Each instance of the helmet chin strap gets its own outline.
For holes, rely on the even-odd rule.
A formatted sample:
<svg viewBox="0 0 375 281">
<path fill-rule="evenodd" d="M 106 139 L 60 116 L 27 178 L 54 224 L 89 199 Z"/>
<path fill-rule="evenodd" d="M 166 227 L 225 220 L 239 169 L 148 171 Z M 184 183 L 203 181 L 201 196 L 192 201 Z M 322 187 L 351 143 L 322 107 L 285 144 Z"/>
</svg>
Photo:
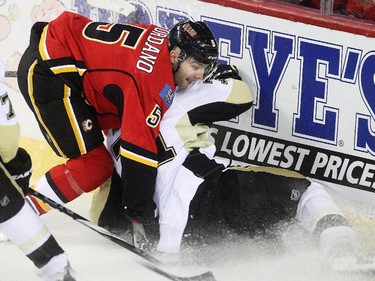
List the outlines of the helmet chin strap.
<svg viewBox="0 0 375 281">
<path fill-rule="evenodd" d="M 181 51 L 177 59 L 177 68 L 172 72 L 175 73 L 180 69 L 181 62 L 185 60 L 187 57 L 187 56 L 186 52 L 181 49 Z"/>
<path fill-rule="evenodd" d="M 173 69 L 173 73 L 176 73 L 180 68 L 181 61 L 179 59 L 177 62 L 177 67 L 174 71 Z"/>
</svg>

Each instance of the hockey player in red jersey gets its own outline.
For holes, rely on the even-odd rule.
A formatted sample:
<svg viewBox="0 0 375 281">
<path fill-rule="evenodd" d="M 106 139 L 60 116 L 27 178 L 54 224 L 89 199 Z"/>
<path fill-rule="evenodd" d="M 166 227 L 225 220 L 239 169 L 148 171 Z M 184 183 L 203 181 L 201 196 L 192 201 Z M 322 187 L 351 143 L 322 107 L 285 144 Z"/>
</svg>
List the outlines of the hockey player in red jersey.
<svg viewBox="0 0 375 281">
<path fill-rule="evenodd" d="M 70 268 L 67 255 L 57 242 L 41 219 L 24 199 L 24 192 L 28 190 L 32 167 L 31 159 L 27 151 L 19 147 L 20 128 L 10 100 L 5 87 L 0 81 L 0 133 L 1 137 L 0 142 L 0 232 L 4 234 L 13 243 L 40 269 L 39 273 L 44 280 L 51 281 L 72 281 L 76 280 L 70 274 Z"/>
<path fill-rule="evenodd" d="M 85 192 L 90 192 L 107 180 L 111 176 L 113 169 L 112 160 L 103 143 L 102 129 L 121 128 L 120 154 L 122 165 L 123 208 L 127 218 L 135 223 L 148 202 L 152 200 L 158 161 L 156 143 L 161 119 L 173 101 L 175 85 L 185 89 L 190 83 L 203 78 L 212 68 L 218 58 L 218 48 L 213 34 L 203 22 L 195 22 L 189 21 L 176 24 L 171 31 L 154 25 L 94 22 L 80 15 L 65 11 L 56 19 L 49 23 L 37 22 L 31 30 L 30 45 L 22 56 L 18 71 L 18 81 L 21 92 L 36 118 L 44 136 L 57 155 L 68 158 L 66 163 L 52 168 L 37 182 L 36 189 L 41 193 L 60 203 L 69 202 Z"/>
</svg>

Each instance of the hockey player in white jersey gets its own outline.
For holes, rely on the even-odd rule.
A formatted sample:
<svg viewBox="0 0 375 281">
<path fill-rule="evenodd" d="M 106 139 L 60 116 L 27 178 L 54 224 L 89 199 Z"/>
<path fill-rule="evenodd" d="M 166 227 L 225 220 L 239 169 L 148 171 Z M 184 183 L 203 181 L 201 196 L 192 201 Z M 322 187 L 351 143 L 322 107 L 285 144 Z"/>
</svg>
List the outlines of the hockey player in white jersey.
<svg viewBox="0 0 375 281">
<path fill-rule="evenodd" d="M 318 236 L 318 244 L 324 256 L 328 258 L 334 267 L 338 268 L 337 259 L 352 252 L 361 248 L 354 232 L 342 213 L 322 186 L 306 179 L 301 175 L 293 177 L 294 173 L 282 169 L 258 168 L 232 171 L 235 175 L 232 181 L 227 181 L 221 176 L 230 174 L 222 171 L 228 166 L 228 162 L 218 162 L 221 158 L 215 157 L 216 147 L 206 135 L 210 122 L 221 120 L 227 120 L 237 115 L 225 115 L 232 110 L 227 103 L 221 110 L 217 110 L 216 105 L 223 101 L 234 99 L 236 104 L 243 104 L 251 95 L 246 87 L 241 88 L 234 84 L 242 81 L 230 79 L 225 81 L 231 89 L 228 97 L 226 87 L 213 79 L 210 85 L 196 85 L 186 90 L 180 92 L 177 99 L 169 114 L 162 121 L 160 138 L 163 144 L 163 149 L 159 149 L 159 155 L 160 159 L 154 199 L 159 220 L 160 237 L 157 247 L 158 251 L 170 253 L 178 253 L 189 215 L 197 221 L 200 215 L 206 218 L 201 226 L 202 230 L 208 227 L 209 221 L 207 217 L 212 209 L 221 210 L 210 215 L 215 222 L 223 216 L 225 222 L 239 233 L 246 229 L 259 231 L 261 225 L 271 225 L 280 220 L 291 219 L 295 218 L 310 234 Z M 231 185 L 238 182 L 238 187 L 248 187 L 250 183 L 251 171 L 261 171 L 268 182 L 272 181 L 272 190 L 269 186 L 266 195 L 267 202 L 274 200 L 273 209 L 263 204 L 259 196 L 262 189 L 267 191 L 265 181 L 261 184 L 255 184 L 259 192 L 250 193 L 245 189 L 239 192 L 233 192 Z M 242 201 L 247 193 L 248 198 L 257 197 L 258 201 Z M 260 209 L 252 209 L 257 205 L 263 206 L 264 216 L 260 216 Z M 205 208 L 200 205 L 211 201 L 211 205 Z M 230 206 L 228 198 L 237 198 Z M 235 181 L 236 177 L 243 177 L 243 181 Z M 343 245 L 348 248 L 346 252 L 342 252 Z M 217 101 L 212 102 L 211 92 Z M 226 70 L 218 70 L 221 75 Z M 282 179 L 287 183 L 281 186 Z M 192 201 L 194 197 L 200 202 Z M 262 222 L 257 226 L 260 217 Z M 274 188 L 280 184 L 279 190 Z M 291 177 L 281 177 L 287 174 Z M 198 186 L 201 190 L 197 194 Z M 252 216 L 246 217 L 249 212 Z M 279 213 L 283 216 L 274 216 Z"/>
<path fill-rule="evenodd" d="M 25 200 L 24 197 L 29 187 L 29 182 L 32 170 L 32 166 L 31 159 L 27 151 L 19 147 L 20 128 L 5 86 L 2 83 L 2 79 L 0 79 L 0 175 L 0 232 L 4 234 L 13 243 L 31 260 L 38 269 L 38 273 L 45 281 L 72 281 L 76 280 L 72 277 L 67 255 L 57 242 L 46 226 Z M 0 75 L 4 76 L 3 66 L 0 61 Z"/>
<path fill-rule="evenodd" d="M 157 250 L 165 252 L 178 252 L 185 227 L 188 220 L 189 206 L 200 184 L 209 178 L 215 178 L 230 163 L 226 160 L 221 163 L 214 155 L 216 150 L 212 139 L 208 137 L 207 133 L 210 124 L 216 121 L 229 120 L 239 115 L 251 107 L 253 98 L 248 86 L 241 80 L 229 79 L 227 80 L 211 80 L 207 82 L 197 83 L 188 89 L 179 91 L 170 112 L 164 116 L 161 126 L 160 140 L 163 146 L 159 150 L 159 161 L 154 200 L 156 204 L 156 212 L 159 218 L 160 236 Z"/>
<path fill-rule="evenodd" d="M 225 116 L 225 112 L 231 112 L 231 105 L 225 110 L 216 110 L 217 103 L 233 100 L 237 104 L 244 104 L 247 95 L 232 100 L 236 93 L 243 91 L 250 93 L 245 89 L 237 86 L 235 80 L 213 81 L 209 83 L 195 84 L 190 88 L 178 93 L 173 104 L 161 122 L 161 145 L 159 150 L 160 158 L 154 199 L 160 226 L 160 237 L 156 249 L 161 252 L 179 253 L 184 233 L 191 237 L 193 232 L 199 232 L 199 237 L 204 237 L 208 240 L 219 233 L 219 229 L 227 226 L 239 233 L 251 235 L 276 224 L 280 221 L 296 221 L 306 232 L 317 239 L 318 246 L 329 263 L 336 269 L 356 269 L 362 266 L 357 259 L 362 259 L 361 246 L 353 230 L 340 210 L 329 195 L 320 184 L 311 181 L 296 172 L 267 167 L 227 168 L 228 163 L 214 156 L 215 146 L 206 134 L 209 123 L 218 120 L 220 115 Z M 110 195 L 104 205 L 104 211 L 99 209 L 99 223 L 105 226 L 117 212 L 113 208 L 116 204 L 116 184 L 112 183 L 110 191 L 99 191 L 105 196 Z M 116 134 L 111 133 L 108 139 L 111 153 L 116 151 Z M 372 262 L 365 261 L 362 268 L 372 268 Z M 232 88 L 233 92 L 225 97 L 225 88 Z M 103 199 L 99 196 L 94 199 L 94 206 L 99 203 Z M 190 214 L 190 225 L 185 228 Z"/>
</svg>

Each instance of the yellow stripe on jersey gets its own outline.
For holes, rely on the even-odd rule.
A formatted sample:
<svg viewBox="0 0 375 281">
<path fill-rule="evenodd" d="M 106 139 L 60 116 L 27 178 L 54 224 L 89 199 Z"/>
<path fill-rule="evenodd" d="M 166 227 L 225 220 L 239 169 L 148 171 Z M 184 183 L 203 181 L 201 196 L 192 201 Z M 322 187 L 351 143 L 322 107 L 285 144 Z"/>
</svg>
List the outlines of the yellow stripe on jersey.
<svg viewBox="0 0 375 281">
<path fill-rule="evenodd" d="M 152 167 L 157 168 L 158 163 L 156 161 L 145 157 L 134 153 L 124 149 L 124 148 L 121 147 L 120 150 L 120 154 L 124 157 L 132 160 L 143 164 Z"/>
<path fill-rule="evenodd" d="M 66 73 L 76 72 L 81 76 L 85 73 L 86 69 L 78 68 L 73 64 L 68 64 L 59 66 L 52 67 L 50 68 L 53 73 L 57 75 L 57 74 Z M 45 60 L 49 60 L 50 58 L 50 54 L 49 56 L 46 44 L 46 37 L 48 29 L 48 25 L 46 25 L 43 30 L 39 44 L 39 51 L 42 59 Z"/>
<path fill-rule="evenodd" d="M 79 149 L 81 154 L 85 154 L 87 152 L 83 138 L 80 129 L 79 125 L 75 116 L 74 111 L 72 107 L 69 98 L 70 100 L 70 91 L 71 89 L 66 85 L 64 85 L 64 96 L 63 100 L 66 112 L 70 121 L 71 126 L 73 130 Z"/>
<path fill-rule="evenodd" d="M 70 65 L 64 65 L 52 67 L 50 68 L 55 75 L 57 75 L 63 73 L 69 73 L 76 72 L 81 76 L 83 75 L 86 70 L 87 69 L 80 69 L 75 66 L 77 65 L 72 64 Z"/>
<path fill-rule="evenodd" d="M 41 57 L 43 60 L 47 60 L 51 58 L 50 57 L 47 50 L 46 43 L 46 37 L 48 29 L 48 25 L 46 25 L 43 30 L 39 44 L 39 50 Z"/>
<path fill-rule="evenodd" d="M 37 64 L 37 60 L 35 60 L 33 64 L 31 66 L 28 73 L 28 87 L 31 101 L 35 112 L 38 117 L 38 119 L 41 124 L 44 128 L 48 134 L 54 145 L 62 157 L 66 158 L 66 156 L 62 151 L 58 145 L 55 139 L 53 138 L 51 133 L 48 128 L 45 124 L 41 116 L 38 108 L 35 102 L 34 94 L 33 81 L 34 69 Z"/>
</svg>

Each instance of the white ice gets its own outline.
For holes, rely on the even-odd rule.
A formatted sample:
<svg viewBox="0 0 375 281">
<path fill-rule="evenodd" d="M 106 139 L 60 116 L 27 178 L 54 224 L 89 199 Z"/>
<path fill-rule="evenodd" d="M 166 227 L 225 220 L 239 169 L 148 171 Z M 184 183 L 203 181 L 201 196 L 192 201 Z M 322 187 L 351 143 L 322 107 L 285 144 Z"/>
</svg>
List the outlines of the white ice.
<svg viewBox="0 0 375 281">
<path fill-rule="evenodd" d="M 347 281 L 368 281 L 373 280 L 374 276 L 370 277 L 359 275 L 333 273 L 324 266 L 317 253 L 309 248 L 290 253 L 286 253 L 268 241 L 254 240 L 248 240 L 238 244 L 227 243 L 216 247 L 201 247 L 190 251 L 189 265 L 179 266 L 167 266 L 162 269 L 179 276 L 189 276 L 198 274 L 209 270 L 213 272 L 218 281 L 330 281 L 334 280 Z M 77 281 L 165 281 L 169 279 L 147 269 L 144 265 L 144 260 L 125 249 L 117 245 L 62 213 L 54 210 L 42 217 L 60 244 L 68 253 Z M 0 243 L 0 281 L 36 281 L 40 280 L 32 263 L 22 254 L 20 250 L 9 242 Z M 88 209 L 92 195 L 85 195 L 65 206 L 88 218 Z"/>
</svg>

